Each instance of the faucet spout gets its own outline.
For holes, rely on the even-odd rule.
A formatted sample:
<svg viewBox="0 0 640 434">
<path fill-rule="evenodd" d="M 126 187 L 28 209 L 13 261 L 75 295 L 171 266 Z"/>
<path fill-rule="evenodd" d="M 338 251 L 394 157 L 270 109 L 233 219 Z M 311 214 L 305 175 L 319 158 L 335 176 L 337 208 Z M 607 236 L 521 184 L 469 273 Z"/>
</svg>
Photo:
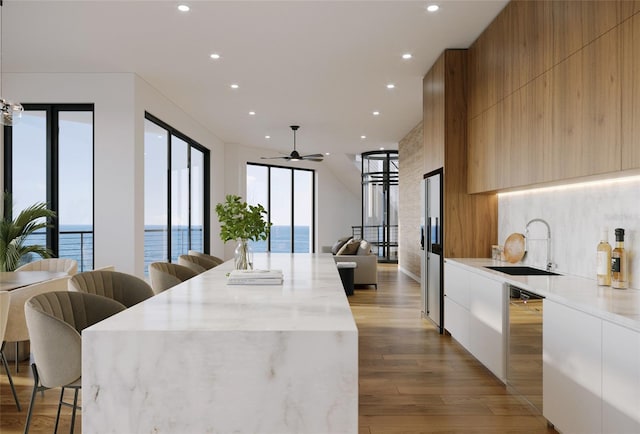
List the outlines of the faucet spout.
<svg viewBox="0 0 640 434">
<path fill-rule="evenodd" d="M 550 225 L 544 220 L 540 218 L 535 218 L 531 220 L 526 224 L 525 233 L 525 240 L 529 240 L 529 226 L 533 223 L 541 223 L 545 225 L 547 229 L 547 239 L 546 237 L 547 245 L 547 255 L 546 268 L 549 272 L 552 268 L 553 264 L 551 260 L 551 232 Z"/>
</svg>

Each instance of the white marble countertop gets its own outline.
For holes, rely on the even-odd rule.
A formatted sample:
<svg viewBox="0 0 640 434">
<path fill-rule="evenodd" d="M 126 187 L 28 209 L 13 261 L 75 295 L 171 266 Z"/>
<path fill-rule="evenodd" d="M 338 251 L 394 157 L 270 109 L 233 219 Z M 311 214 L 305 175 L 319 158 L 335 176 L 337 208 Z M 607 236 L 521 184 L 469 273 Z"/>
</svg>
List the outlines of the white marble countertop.
<svg viewBox="0 0 640 434">
<path fill-rule="evenodd" d="M 463 267 L 475 272 L 482 272 L 484 275 L 533 292 L 553 301 L 558 302 L 606 320 L 635 330 L 640 332 L 640 290 L 634 289 L 614 289 L 610 287 L 598 286 L 596 281 L 580 277 L 566 275 L 552 276 L 513 276 L 483 267 L 490 266 L 515 266 L 520 265 L 483 258 L 446 258 L 445 262 Z"/>
<path fill-rule="evenodd" d="M 330 254 L 255 254 L 253 263 L 257 269 L 278 269 L 283 271 L 284 283 L 275 285 L 227 285 L 227 273 L 233 269 L 233 260 L 207 271 L 84 330 L 82 336 L 83 432 L 87 434 L 186 433 L 358 433 L 358 332 L 334 260 Z"/>
<path fill-rule="evenodd" d="M 357 331 L 344 290 L 336 290 L 337 269 L 330 254 L 323 255 L 295 254 L 295 258 L 290 254 L 256 254 L 254 258 L 255 269 L 278 269 L 283 271 L 284 280 L 282 285 L 226 285 L 226 276 L 233 268 L 233 261 L 228 261 L 117 315 L 93 326 L 91 330 L 181 331 L 196 330 L 219 331 L 253 331 L 296 330 Z"/>
</svg>

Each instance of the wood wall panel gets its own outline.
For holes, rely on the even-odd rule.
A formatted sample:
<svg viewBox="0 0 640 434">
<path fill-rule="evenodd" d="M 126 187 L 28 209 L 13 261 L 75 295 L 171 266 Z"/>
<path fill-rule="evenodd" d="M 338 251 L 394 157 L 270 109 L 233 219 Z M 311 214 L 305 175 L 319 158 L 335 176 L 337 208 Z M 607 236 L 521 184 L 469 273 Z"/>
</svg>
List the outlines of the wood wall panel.
<svg viewBox="0 0 640 434">
<path fill-rule="evenodd" d="M 493 195 L 468 195 L 467 190 L 467 90 L 466 82 L 467 50 L 445 50 L 444 74 L 446 94 L 443 121 L 445 136 L 444 146 L 445 152 L 444 179 L 444 257 L 490 257 L 491 245 L 497 241 L 497 197 Z"/>
<path fill-rule="evenodd" d="M 510 94 L 528 83 L 536 77 L 552 67 L 553 29 L 552 10 L 551 3 L 546 1 L 541 2 L 535 1 L 512 1 L 503 14 L 505 25 L 508 30 L 506 37 L 513 45 L 511 50 L 506 51 L 505 75 L 511 79 L 505 81 L 505 95 Z M 496 29 L 495 33 L 499 35 L 501 33 Z M 502 23 L 498 19 L 496 23 Z"/>
<path fill-rule="evenodd" d="M 553 64 L 555 65 L 564 60 L 583 47 L 583 25 L 575 25 L 576 21 L 582 16 L 582 2 L 578 1 L 553 1 L 552 7 L 553 45 Z"/>
<path fill-rule="evenodd" d="M 497 195 L 470 195 L 467 191 L 467 183 L 469 154 L 467 149 L 468 111 L 468 50 L 445 50 L 432 67 L 423 80 L 424 95 L 423 99 L 426 172 L 443 167 L 444 177 L 443 189 L 444 247 L 444 257 L 489 257 L 491 245 L 497 242 Z M 488 139 L 486 143 L 496 143 Z"/>
<path fill-rule="evenodd" d="M 470 121 L 468 133 L 469 137 L 474 139 L 473 146 L 468 146 L 468 189 L 469 193 L 475 193 L 496 190 L 500 185 L 500 180 L 503 175 L 500 171 L 502 168 L 499 161 L 499 156 L 497 145 L 501 143 L 501 119 L 497 116 L 503 112 L 498 110 L 498 106 L 493 106 L 481 114 Z"/>
<path fill-rule="evenodd" d="M 622 105 L 621 156 L 621 166 L 622 170 L 640 168 L 640 44 L 635 41 L 640 41 L 640 13 L 623 24 L 620 29 L 621 43 L 621 83 Z"/>
<path fill-rule="evenodd" d="M 630 23 L 635 23 L 640 12 L 640 2 L 628 0 L 594 1 L 546 1 L 512 0 L 471 47 L 469 53 L 472 64 L 469 81 L 472 111 L 469 120 L 469 192 L 480 192 L 618 171 L 624 168 L 640 167 L 633 143 L 637 144 L 640 134 L 633 125 L 640 123 L 635 105 L 640 99 L 634 87 L 640 76 L 633 51 L 640 42 L 640 36 Z M 504 81 L 502 96 L 492 100 L 494 85 L 489 82 L 488 55 L 495 49 L 501 49 L 505 57 L 500 74 Z M 500 35 L 506 35 L 507 42 L 497 40 Z M 630 27 L 623 33 L 621 25 Z"/>
<path fill-rule="evenodd" d="M 582 92 L 583 87 L 582 74 L 582 52 L 579 51 L 555 67 L 553 71 L 552 87 L 553 115 L 552 146 L 550 176 L 552 180 L 579 176 L 578 162 L 583 141 L 582 116 L 583 105 Z"/>
<path fill-rule="evenodd" d="M 621 22 L 621 15 L 620 10 L 621 6 L 620 1 L 597 1 L 587 0 L 581 2 L 582 8 L 582 12 L 579 17 L 582 24 L 583 46 L 589 44 L 615 27 Z"/>
<path fill-rule="evenodd" d="M 621 170 L 621 153 L 620 140 L 621 118 L 620 58 L 619 54 L 620 48 L 619 29 L 615 28 L 594 41 L 583 49 L 582 61 L 583 99 L 583 142 L 581 148 L 580 176 L 598 174 Z"/>
<path fill-rule="evenodd" d="M 445 66 L 444 52 L 434 64 L 432 68 L 425 76 L 423 80 L 424 93 L 423 96 L 423 114 L 425 157 L 425 161 L 424 168 L 426 173 L 444 166 L 445 158 L 444 148 L 445 136 L 444 126 L 445 94 Z"/>
</svg>

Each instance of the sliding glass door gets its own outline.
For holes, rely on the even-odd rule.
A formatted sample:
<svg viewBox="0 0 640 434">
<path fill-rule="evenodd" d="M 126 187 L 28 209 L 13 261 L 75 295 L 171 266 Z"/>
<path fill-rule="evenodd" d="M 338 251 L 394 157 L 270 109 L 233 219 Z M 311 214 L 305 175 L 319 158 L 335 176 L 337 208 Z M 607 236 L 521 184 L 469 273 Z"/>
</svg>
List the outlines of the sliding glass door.
<svg viewBox="0 0 640 434">
<path fill-rule="evenodd" d="M 49 208 L 57 213 L 57 218 L 52 221 L 50 229 L 34 234 L 26 243 L 47 245 L 56 257 L 77 259 L 79 272 L 93 269 L 93 153 L 94 149 L 93 104 L 72 105 L 68 104 L 24 104 L 25 111 L 19 121 L 11 127 L 5 127 L 5 188 L 12 195 L 14 216 L 23 209 L 38 202 L 47 203 Z M 24 259 L 28 261 L 40 259 L 34 255 Z"/>
<path fill-rule="evenodd" d="M 246 194 L 247 202 L 252 205 L 261 204 L 266 208 L 268 221 L 272 223 L 271 232 L 267 241 L 251 242 L 254 251 L 310 253 L 315 251 L 314 238 L 315 171 L 308 169 L 302 169 L 247 163 L 247 190 Z"/>
<path fill-rule="evenodd" d="M 191 139 L 150 114 L 146 114 L 145 127 L 145 273 L 148 273 L 148 265 L 152 262 L 177 262 L 179 256 L 185 254 L 190 250 L 208 252 L 209 208 L 209 151 Z"/>
</svg>

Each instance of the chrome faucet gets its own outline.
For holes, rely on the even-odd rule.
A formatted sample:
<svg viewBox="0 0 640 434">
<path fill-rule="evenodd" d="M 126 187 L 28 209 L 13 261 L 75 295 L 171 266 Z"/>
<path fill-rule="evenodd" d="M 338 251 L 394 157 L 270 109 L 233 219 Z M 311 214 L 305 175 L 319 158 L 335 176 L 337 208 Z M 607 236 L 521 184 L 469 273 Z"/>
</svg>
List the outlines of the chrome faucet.
<svg viewBox="0 0 640 434">
<path fill-rule="evenodd" d="M 547 239 L 546 237 L 547 245 L 547 253 L 546 270 L 551 271 L 553 264 L 551 261 L 551 233 L 550 226 L 544 219 L 536 218 L 531 220 L 526 224 L 525 235 L 525 242 L 529 243 L 528 242 L 529 238 L 529 226 L 533 223 L 539 222 L 545 225 L 547 229 Z M 545 240 L 544 238 L 540 240 Z"/>
</svg>

